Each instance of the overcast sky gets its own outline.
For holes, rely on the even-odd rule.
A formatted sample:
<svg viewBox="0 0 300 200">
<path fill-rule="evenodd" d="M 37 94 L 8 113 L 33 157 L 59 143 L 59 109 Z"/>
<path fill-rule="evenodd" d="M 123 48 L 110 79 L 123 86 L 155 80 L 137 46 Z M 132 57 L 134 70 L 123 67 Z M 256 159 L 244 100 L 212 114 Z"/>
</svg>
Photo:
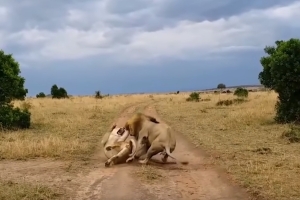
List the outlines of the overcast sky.
<svg viewBox="0 0 300 200">
<path fill-rule="evenodd" d="M 107 93 L 162 92 L 169 91 L 202 89 L 216 87 L 218 83 L 224 83 L 228 86 L 242 84 L 259 84 L 258 75 L 262 68 L 259 62 L 260 57 L 264 55 L 263 48 L 267 45 L 273 45 L 276 40 L 280 39 L 284 40 L 300 36 L 300 1 L 290 0 L 132 0 L 68 0 L 61 1 L 46 0 L 0 0 L 0 48 L 7 53 L 12 53 L 20 65 L 22 74 L 26 79 L 26 86 L 29 90 L 29 95 L 34 95 L 40 92 L 50 93 L 50 87 L 54 84 L 64 87 L 70 94 L 92 94 L 97 90 Z"/>
</svg>

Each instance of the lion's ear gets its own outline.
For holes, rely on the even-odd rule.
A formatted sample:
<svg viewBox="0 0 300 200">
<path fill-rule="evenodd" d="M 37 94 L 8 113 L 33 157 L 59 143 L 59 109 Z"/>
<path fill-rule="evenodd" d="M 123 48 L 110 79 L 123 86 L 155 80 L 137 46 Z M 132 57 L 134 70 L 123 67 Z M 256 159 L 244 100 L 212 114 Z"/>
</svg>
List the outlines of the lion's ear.
<svg viewBox="0 0 300 200">
<path fill-rule="evenodd" d="M 111 131 L 116 128 L 116 124 L 114 124 L 111 129 L 110 131 Z"/>
<path fill-rule="evenodd" d="M 147 116 L 150 121 L 154 123 L 160 123 L 156 120 L 157 119 L 151 116 Z"/>
</svg>

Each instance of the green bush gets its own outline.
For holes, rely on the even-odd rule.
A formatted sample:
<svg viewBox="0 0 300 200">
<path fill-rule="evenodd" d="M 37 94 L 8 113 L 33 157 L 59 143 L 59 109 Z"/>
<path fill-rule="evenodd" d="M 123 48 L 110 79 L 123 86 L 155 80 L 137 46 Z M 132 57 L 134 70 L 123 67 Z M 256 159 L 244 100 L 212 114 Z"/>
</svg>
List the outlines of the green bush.
<svg viewBox="0 0 300 200">
<path fill-rule="evenodd" d="M 55 83 L 51 88 L 51 92 L 52 98 L 56 98 L 58 99 L 65 98 L 69 98 L 66 90 L 63 88 L 62 87 L 58 88 L 58 87 Z"/>
<path fill-rule="evenodd" d="M 275 121 L 279 123 L 288 123 L 292 122 L 299 123 L 300 121 L 300 58 L 299 54 L 300 50 L 300 39 L 291 38 L 290 40 L 284 41 L 276 41 L 274 46 L 266 46 L 264 50 L 267 56 L 261 58 L 260 62 L 263 67 L 263 71 L 259 73 L 259 79 L 262 85 L 269 89 L 274 90 L 278 93 L 278 99 L 275 107 L 276 111 Z"/>
<path fill-rule="evenodd" d="M 248 96 L 248 90 L 240 87 L 239 87 L 234 91 L 234 95 L 235 95 L 240 98 L 247 98 Z"/>
<path fill-rule="evenodd" d="M 13 106 L 11 105 L 3 105 L 1 106 L 0 107 L 0 123 L 2 128 L 5 129 L 15 129 L 22 128 L 22 129 L 31 127 L 30 126 L 31 114 L 27 109 L 23 110 L 22 110 L 19 108 L 13 108 Z"/>
<path fill-rule="evenodd" d="M 42 92 L 41 92 L 35 96 L 37 97 L 35 98 L 43 98 L 47 96 Z"/>
<path fill-rule="evenodd" d="M 28 90 L 24 88 L 25 79 L 19 75 L 21 72 L 19 67 L 19 63 L 15 61 L 11 54 L 5 54 L 3 50 L 0 50 L 0 123 L 1 129 L 27 128 L 31 127 L 30 126 L 30 119 L 31 113 L 27 110 L 22 110 L 19 108 L 14 108 L 10 101 L 15 100 L 24 100 L 28 91 Z"/>
<path fill-rule="evenodd" d="M 187 101 L 192 101 L 199 102 L 200 100 L 199 93 L 196 92 L 192 92 L 186 100 Z"/>
</svg>

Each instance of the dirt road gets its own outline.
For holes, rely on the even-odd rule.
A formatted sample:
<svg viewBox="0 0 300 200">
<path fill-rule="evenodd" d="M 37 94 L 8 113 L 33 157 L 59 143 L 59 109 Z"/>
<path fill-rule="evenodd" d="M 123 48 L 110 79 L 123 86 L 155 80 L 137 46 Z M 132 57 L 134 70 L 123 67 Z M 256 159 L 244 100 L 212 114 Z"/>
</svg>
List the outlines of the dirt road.
<svg viewBox="0 0 300 200">
<path fill-rule="evenodd" d="M 196 148 L 179 133 L 176 133 L 177 141 L 177 145 L 175 150 L 172 154 L 179 160 L 189 161 L 189 165 L 173 164 L 160 164 L 151 162 L 149 167 L 142 168 L 140 163 L 121 164 L 107 168 L 103 167 L 106 159 L 100 147 L 86 166 L 79 165 L 72 168 L 73 163 L 66 163 L 59 161 L 47 161 L 43 160 L 22 162 L 17 163 L 9 161 L 2 162 L 0 166 L 0 178 L 18 179 L 26 174 L 28 175 L 26 179 L 32 182 L 35 181 L 49 184 L 58 188 L 63 188 L 70 198 L 68 199 L 89 200 L 97 199 L 106 200 L 127 200 L 131 199 L 140 200 L 161 200 L 166 199 L 179 200 L 243 200 L 250 199 L 250 196 L 242 189 L 234 185 L 221 170 L 217 170 L 206 164 L 205 159 L 205 154 Z M 116 125 L 123 126 L 127 118 L 137 111 L 137 106 L 133 106 L 125 110 L 116 121 Z M 143 112 L 155 117 L 161 121 L 155 109 L 148 105 Z M 160 156 L 155 156 L 154 159 L 160 160 Z M 172 162 L 171 157 L 167 161 Z M 142 175 L 137 176 L 140 171 Z"/>
<path fill-rule="evenodd" d="M 109 168 L 104 168 L 104 157 L 102 152 L 97 153 L 100 167 L 86 176 L 86 183 L 78 194 L 77 199 L 82 199 L 125 200 L 134 199 L 138 200 L 169 199 L 177 200 L 181 199 L 186 200 L 239 200 L 250 199 L 248 195 L 241 189 L 235 186 L 226 179 L 226 175 L 213 169 L 205 165 L 204 160 L 205 155 L 197 149 L 177 132 L 177 146 L 173 154 L 178 159 L 189 161 L 189 165 L 173 164 L 158 164 L 152 163 L 152 172 L 158 174 L 160 179 L 153 184 L 151 181 L 144 181 L 143 179 L 135 177 L 136 172 L 142 168 L 140 164 L 136 163 L 116 165 Z M 124 126 L 126 119 L 132 115 L 134 109 L 131 107 L 122 114 L 116 121 L 117 125 Z M 152 115 L 161 121 L 154 108 L 150 106 L 145 108 L 144 113 Z M 160 156 L 155 156 L 158 161 Z M 170 163 L 173 160 L 169 159 Z"/>
</svg>

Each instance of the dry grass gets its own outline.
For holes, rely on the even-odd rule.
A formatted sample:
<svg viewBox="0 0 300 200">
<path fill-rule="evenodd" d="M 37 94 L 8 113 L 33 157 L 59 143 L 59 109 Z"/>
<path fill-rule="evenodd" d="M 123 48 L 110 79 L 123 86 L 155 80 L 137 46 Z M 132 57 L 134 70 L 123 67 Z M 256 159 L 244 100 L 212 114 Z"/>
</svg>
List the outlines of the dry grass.
<svg viewBox="0 0 300 200">
<path fill-rule="evenodd" d="M 26 200 L 38 200 L 45 199 L 43 200 L 50 199 L 58 199 L 61 195 L 61 194 L 47 187 L 39 185 L 33 185 L 26 183 L 15 183 L 11 181 L 3 182 L 5 181 L 0 181 L 0 200 L 15 200 L 19 199 Z"/>
<path fill-rule="evenodd" d="M 190 138 L 196 145 L 200 145 L 206 150 L 214 155 L 218 154 L 216 161 L 224 167 L 243 185 L 248 188 L 255 194 L 262 197 L 267 197 L 274 200 L 295 199 L 300 199 L 300 143 L 289 143 L 287 139 L 281 139 L 283 133 L 289 130 L 289 126 L 276 124 L 272 121 L 275 114 L 274 108 L 277 95 L 272 92 L 255 92 L 249 94 L 249 101 L 229 106 L 215 106 L 219 99 L 219 94 L 202 94 L 199 96 L 207 101 L 193 102 L 188 102 L 185 100 L 189 94 L 167 95 L 164 100 L 156 104 L 160 116 L 180 132 Z M 234 98 L 232 94 L 221 94 L 221 100 L 232 99 Z"/>
<path fill-rule="evenodd" d="M 0 132 L 0 159 L 24 159 L 36 157 L 54 157 L 66 159 L 75 158 L 87 159 L 94 150 L 102 135 L 106 132 L 116 116 L 127 106 L 136 104 L 140 102 L 151 101 L 148 95 L 124 95 L 120 96 L 113 96 L 98 100 L 92 97 L 73 97 L 69 99 L 63 99 L 57 100 L 49 98 L 42 99 L 30 98 L 22 102 L 15 102 L 15 106 L 30 108 L 32 115 L 32 124 L 31 129 L 8 132 Z"/>
<path fill-rule="evenodd" d="M 236 180 L 256 194 L 260 196 L 276 200 L 293 199 L 300 199 L 300 157 L 300 143 L 289 143 L 290 139 L 282 139 L 283 134 L 296 139 L 300 136 L 293 132 L 287 133 L 291 128 L 286 125 L 278 125 L 273 122 L 276 94 L 265 92 L 249 93 L 249 101 L 239 103 L 229 106 L 215 106 L 219 99 L 219 94 L 201 94 L 200 97 L 205 101 L 195 102 L 186 102 L 189 93 L 171 94 L 152 94 L 111 96 L 98 100 L 92 97 L 73 97 L 69 99 L 56 100 L 50 99 L 28 99 L 24 102 L 15 102 L 17 106 L 29 107 L 32 114 L 32 127 L 28 130 L 24 130 L 9 132 L 0 132 L 0 159 L 25 159 L 37 157 L 56 157 L 62 159 L 88 159 L 95 149 L 102 135 L 107 131 L 113 120 L 126 107 L 143 102 L 147 103 L 151 102 L 155 103 L 161 117 L 179 131 L 188 137 L 195 143 L 214 155 L 218 155 L 216 161 L 228 170 Z M 47 188 L 25 184 L 16 184 L 8 182 L 0 182 L 0 199 L 8 199 L 9 196 L 18 199 L 25 195 L 24 191 L 29 191 L 27 199 L 54 199 L 57 194 Z M 160 174 L 149 166 L 143 166 L 137 173 L 147 181 L 161 180 Z M 233 94 L 221 94 L 221 100 L 234 99 Z"/>
</svg>

